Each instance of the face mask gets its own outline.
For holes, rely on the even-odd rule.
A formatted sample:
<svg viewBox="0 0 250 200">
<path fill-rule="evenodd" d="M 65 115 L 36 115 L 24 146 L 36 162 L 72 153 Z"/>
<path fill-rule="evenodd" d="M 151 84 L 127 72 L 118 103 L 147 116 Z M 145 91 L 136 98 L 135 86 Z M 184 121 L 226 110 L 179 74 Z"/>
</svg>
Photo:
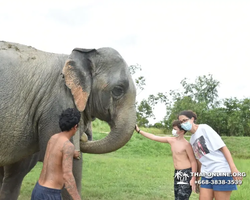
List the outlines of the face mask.
<svg viewBox="0 0 250 200">
<path fill-rule="evenodd" d="M 189 120 L 186 122 L 181 124 L 181 126 L 184 130 L 189 131 L 191 130 L 192 126 L 192 125 Z"/>
<path fill-rule="evenodd" d="M 176 137 L 180 135 L 177 134 L 177 130 L 173 129 L 172 131 L 172 135 Z"/>
</svg>

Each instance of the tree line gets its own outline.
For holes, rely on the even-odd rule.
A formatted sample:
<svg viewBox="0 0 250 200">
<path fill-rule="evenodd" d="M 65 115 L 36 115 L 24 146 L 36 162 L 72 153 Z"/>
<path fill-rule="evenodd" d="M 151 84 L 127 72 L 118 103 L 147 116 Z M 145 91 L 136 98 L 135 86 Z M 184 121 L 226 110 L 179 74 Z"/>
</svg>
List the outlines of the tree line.
<svg viewBox="0 0 250 200">
<path fill-rule="evenodd" d="M 220 82 L 214 79 L 212 75 L 208 73 L 208 75 L 199 76 L 195 79 L 194 83 L 190 82 L 185 78 L 180 82 L 181 86 L 181 90 L 171 90 L 167 92 L 159 93 L 156 95 L 149 95 L 147 99 L 144 99 L 140 102 L 136 102 L 137 116 L 137 122 L 139 126 L 160 128 L 167 130 L 172 129 L 172 121 L 176 119 L 179 112 L 183 110 L 192 110 L 196 112 L 198 117 L 196 123 L 201 124 L 203 123 L 208 124 L 221 135 L 230 136 L 250 136 L 250 99 L 248 98 L 241 99 L 233 98 L 218 99 L 218 89 Z M 156 104 L 163 103 L 166 109 L 166 115 L 161 121 L 154 124 L 150 124 L 148 119 L 154 116 L 153 111 Z M 134 77 L 138 95 L 145 87 L 145 79 L 142 75 L 135 78 Z M 130 65 L 130 71 L 132 75 L 135 75 L 137 71 L 141 71 L 141 65 Z"/>
</svg>

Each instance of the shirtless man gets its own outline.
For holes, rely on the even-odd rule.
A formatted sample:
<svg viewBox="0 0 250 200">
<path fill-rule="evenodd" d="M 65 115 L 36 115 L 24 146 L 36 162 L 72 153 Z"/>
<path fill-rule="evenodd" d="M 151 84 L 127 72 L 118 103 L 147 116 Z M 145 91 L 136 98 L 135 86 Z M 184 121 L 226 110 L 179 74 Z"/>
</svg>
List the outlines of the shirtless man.
<svg viewBox="0 0 250 200">
<path fill-rule="evenodd" d="M 75 149 L 74 145 L 69 141 L 72 136 L 76 133 L 80 119 L 80 112 L 76 109 L 68 108 L 60 114 L 59 125 L 62 132 L 56 134 L 52 136 L 48 142 L 43 164 L 43 168 L 40 175 L 39 179 L 33 190 L 31 200 L 44 199 L 56 199 L 61 200 L 61 190 L 64 186 L 68 192 L 74 200 L 81 200 L 79 193 L 78 193 L 74 177 L 72 172 L 73 160 Z"/>
<path fill-rule="evenodd" d="M 195 177 L 191 177 L 191 172 L 197 172 L 197 164 L 192 148 L 190 144 L 184 137 L 186 131 L 182 129 L 178 120 L 175 120 L 172 125 L 173 128 L 172 133 L 175 137 L 163 137 L 154 135 L 150 133 L 140 130 L 136 124 L 135 130 L 142 135 L 150 139 L 158 142 L 167 143 L 171 144 L 171 149 L 175 171 L 174 182 L 174 186 L 175 200 L 188 200 L 190 196 L 192 191 L 196 192 Z"/>
</svg>

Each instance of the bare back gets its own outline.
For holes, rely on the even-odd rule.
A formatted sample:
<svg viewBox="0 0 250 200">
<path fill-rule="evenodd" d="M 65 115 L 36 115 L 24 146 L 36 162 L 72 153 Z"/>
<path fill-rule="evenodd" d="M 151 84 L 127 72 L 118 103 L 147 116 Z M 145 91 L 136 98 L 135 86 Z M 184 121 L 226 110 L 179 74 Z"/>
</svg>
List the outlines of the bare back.
<svg viewBox="0 0 250 200">
<path fill-rule="evenodd" d="M 47 146 L 46 153 L 44 158 L 43 167 L 39 180 L 39 184 L 45 187 L 57 189 L 62 189 L 64 185 L 63 173 L 68 170 L 68 171 L 72 171 L 72 166 L 74 151 L 74 146 L 68 139 L 68 138 L 59 133 L 52 136 L 49 141 Z"/>
<path fill-rule="evenodd" d="M 188 156 L 186 149 L 187 145 L 190 145 L 188 141 L 185 139 L 184 138 L 179 140 L 178 138 L 173 138 L 173 139 L 170 144 L 171 146 L 173 160 L 175 169 L 179 170 L 182 169 L 186 169 L 191 167 L 191 163 Z"/>
</svg>

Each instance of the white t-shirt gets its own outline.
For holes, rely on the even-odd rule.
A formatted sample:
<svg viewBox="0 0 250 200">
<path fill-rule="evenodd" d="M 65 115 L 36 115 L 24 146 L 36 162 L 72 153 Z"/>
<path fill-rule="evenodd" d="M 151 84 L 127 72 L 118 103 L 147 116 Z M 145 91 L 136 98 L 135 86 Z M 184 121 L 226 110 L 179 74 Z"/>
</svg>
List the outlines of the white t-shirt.
<svg viewBox="0 0 250 200">
<path fill-rule="evenodd" d="M 209 126 L 205 124 L 199 124 L 198 128 L 194 134 L 193 133 L 190 139 L 190 143 L 192 146 L 196 158 L 197 160 L 198 158 L 202 165 L 201 168 L 201 173 L 209 173 L 213 172 L 226 173 L 231 172 L 230 169 L 229 165 L 224 155 L 219 149 L 225 146 L 226 146 L 219 135 Z"/>
</svg>

